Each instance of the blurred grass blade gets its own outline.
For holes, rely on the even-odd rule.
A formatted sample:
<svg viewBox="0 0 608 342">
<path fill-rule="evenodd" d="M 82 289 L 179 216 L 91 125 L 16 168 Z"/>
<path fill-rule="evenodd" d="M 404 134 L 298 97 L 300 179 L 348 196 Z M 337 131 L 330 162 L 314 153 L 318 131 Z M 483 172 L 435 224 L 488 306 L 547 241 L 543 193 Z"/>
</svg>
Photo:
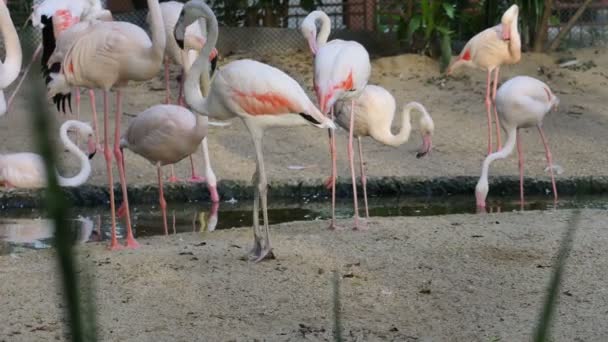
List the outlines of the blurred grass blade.
<svg viewBox="0 0 608 342">
<path fill-rule="evenodd" d="M 73 251 L 72 240 L 68 220 L 68 211 L 69 205 L 59 184 L 56 172 L 57 158 L 53 135 L 55 134 L 53 122 L 55 115 L 48 110 L 49 106 L 42 80 L 39 75 L 31 76 L 36 73 L 30 73 L 26 83 L 28 87 L 29 99 L 34 99 L 30 103 L 29 108 L 35 141 L 38 151 L 42 158 L 47 171 L 46 207 L 49 217 L 53 222 L 55 229 L 55 244 L 65 299 L 67 303 L 68 315 L 69 341 L 96 341 L 94 313 L 91 305 L 86 305 L 88 314 L 87 325 L 89 331 L 85 335 L 79 292 L 78 279 Z M 24 56 L 32 55 L 33 51 L 31 44 L 24 44 Z"/>
<path fill-rule="evenodd" d="M 340 276 L 338 271 L 334 271 L 333 274 L 333 311 L 334 327 L 333 336 L 335 342 L 343 342 L 342 333 L 341 310 L 340 295 Z"/>
<path fill-rule="evenodd" d="M 580 221 L 580 210 L 576 210 L 571 217 L 567 225 L 567 229 L 561 242 L 557 257 L 547 292 L 547 294 L 541 315 L 534 336 L 534 342 L 544 342 L 549 340 L 549 332 L 551 324 L 551 320 L 557 304 L 558 294 L 565 264 L 571 249 L 573 238 Z"/>
</svg>

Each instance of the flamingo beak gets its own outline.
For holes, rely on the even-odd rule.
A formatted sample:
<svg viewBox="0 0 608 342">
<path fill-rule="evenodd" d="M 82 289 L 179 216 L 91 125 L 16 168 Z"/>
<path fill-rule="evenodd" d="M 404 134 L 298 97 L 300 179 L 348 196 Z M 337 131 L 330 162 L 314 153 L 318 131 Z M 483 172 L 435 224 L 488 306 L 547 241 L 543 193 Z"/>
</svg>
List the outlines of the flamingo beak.
<svg viewBox="0 0 608 342">
<path fill-rule="evenodd" d="M 311 51 L 313 55 L 316 55 L 318 51 L 318 48 L 315 36 L 311 34 L 311 35 L 308 36 L 308 44 Z"/>
<path fill-rule="evenodd" d="M 209 61 L 211 62 L 216 58 L 218 57 L 219 53 L 217 49 L 215 48 L 213 48 L 211 52 L 209 57 Z"/>
<path fill-rule="evenodd" d="M 97 151 L 96 144 L 92 136 L 88 138 L 87 144 L 88 158 L 91 159 L 94 157 Z"/>
<path fill-rule="evenodd" d="M 417 154 L 416 153 L 416 158 L 421 158 L 425 156 L 426 155 L 430 154 L 432 147 L 432 139 L 430 134 L 426 133 L 425 135 L 424 133 L 422 140 L 423 140 L 422 145 Z"/>
<path fill-rule="evenodd" d="M 508 24 L 503 23 L 502 26 L 502 39 L 505 41 L 509 41 L 511 38 L 510 32 L 510 28 Z"/>
</svg>

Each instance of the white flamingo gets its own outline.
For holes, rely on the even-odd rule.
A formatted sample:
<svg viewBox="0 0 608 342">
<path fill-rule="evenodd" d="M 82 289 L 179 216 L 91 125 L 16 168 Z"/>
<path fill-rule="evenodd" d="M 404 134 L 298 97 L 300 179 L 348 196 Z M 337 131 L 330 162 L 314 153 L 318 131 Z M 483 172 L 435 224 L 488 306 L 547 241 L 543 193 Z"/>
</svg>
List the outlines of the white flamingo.
<svg viewBox="0 0 608 342">
<path fill-rule="evenodd" d="M 6 5 L 6 1 L 0 1 L 0 29 L 2 33 L 6 54 L 5 61 L 0 63 L 0 116 L 4 115 L 8 110 L 8 106 L 4 94 L 4 90 L 17 79 L 21 68 L 22 60 L 22 51 L 19 39 L 8 9 Z"/>
</svg>

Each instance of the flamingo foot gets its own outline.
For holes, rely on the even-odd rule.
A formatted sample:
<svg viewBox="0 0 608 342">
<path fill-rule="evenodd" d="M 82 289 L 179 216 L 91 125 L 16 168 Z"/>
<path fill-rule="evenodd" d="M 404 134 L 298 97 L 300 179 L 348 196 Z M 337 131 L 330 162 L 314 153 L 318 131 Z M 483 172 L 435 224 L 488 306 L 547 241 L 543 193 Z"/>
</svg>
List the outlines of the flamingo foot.
<svg viewBox="0 0 608 342">
<path fill-rule="evenodd" d="M 366 231 L 368 230 L 368 226 L 367 222 L 359 218 L 359 220 L 355 220 L 355 224 L 354 225 L 353 230 L 358 231 Z"/>
<path fill-rule="evenodd" d="M 336 177 L 330 176 L 329 176 L 324 183 L 325 187 L 329 190 L 332 189 L 332 185 L 335 184 L 336 180 Z"/>
<path fill-rule="evenodd" d="M 118 218 L 122 218 L 126 216 L 126 206 L 124 201 L 121 205 L 116 212 L 117 219 Z"/>
<path fill-rule="evenodd" d="M 330 230 L 338 231 L 340 230 L 344 230 L 344 228 L 338 225 L 334 222 L 331 222 L 328 227 L 327 229 Z"/>
<path fill-rule="evenodd" d="M 121 250 L 123 248 L 120 244 L 119 245 L 117 240 L 112 240 L 110 244 L 109 246 L 108 244 L 108 250 L 113 251 Z"/>
<path fill-rule="evenodd" d="M 133 237 L 128 237 L 125 244 L 125 247 L 129 249 L 137 249 L 141 246 L 140 245 Z"/>
<path fill-rule="evenodd" d="M 208 189 L 210 194 L 211 202 L 214 203 L 219 203 L 220 199 L 219 195 L 217 191 L 217 186 L 214 186 L 208 185 Z"/>
<path fill-rule="evenodd" d="M 265 248 L 258 252 L 260 253 L 251 255 L 249 259 L 251 261 L 255 263 L 261 262 L 261 261 L 265 260 L 269 260 L 276 259 L 276 257 L 273 252 L 271 248 Z"/>
<path fill-rule="evenodd" d="M 197 183 L 201 183 L 206 181 L 206 179 L 205 178 L 198 175 L 197 174 L 193 174 L 188 180 L 188 182 Z"/>
<path fill-rule="evenodd" d="M 177 177 L 174 175 L 170 176 L 167 180 L 168 182 L 173 183 L 181 182 L 181 180 Z"/>
</svg>

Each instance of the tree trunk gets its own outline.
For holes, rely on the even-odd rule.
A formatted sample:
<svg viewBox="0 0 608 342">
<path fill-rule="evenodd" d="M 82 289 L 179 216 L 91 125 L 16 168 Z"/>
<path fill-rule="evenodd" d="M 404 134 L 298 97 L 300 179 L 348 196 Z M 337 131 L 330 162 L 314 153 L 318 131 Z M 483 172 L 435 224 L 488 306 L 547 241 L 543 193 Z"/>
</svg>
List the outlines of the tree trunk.
<svg viewBox="0 0 608 342">
<path fill-rule="evenodd" d="M 549 20 L 551 16 L 553 8 L 553 0 L 544 0 L 544 8 L 542 17 L 537 28 L 536 33 L 534 40 L 534 44 L 533 51 L 536 52 L 542 52 L 544 47 L 547 36 L 548 30 Z"/>
<path fill-rule="evenodd" d="M 589 5 L 593 0 L 585 0 L 584 2 L 570 19 L 564 28 L 561 29 L 556 37 L 551 43 L 549 47 L 548 51 L 554 51 L 559 45 L 562 39 L 567 35 L 578 20 L 582 15 Z"/>
</svg>

